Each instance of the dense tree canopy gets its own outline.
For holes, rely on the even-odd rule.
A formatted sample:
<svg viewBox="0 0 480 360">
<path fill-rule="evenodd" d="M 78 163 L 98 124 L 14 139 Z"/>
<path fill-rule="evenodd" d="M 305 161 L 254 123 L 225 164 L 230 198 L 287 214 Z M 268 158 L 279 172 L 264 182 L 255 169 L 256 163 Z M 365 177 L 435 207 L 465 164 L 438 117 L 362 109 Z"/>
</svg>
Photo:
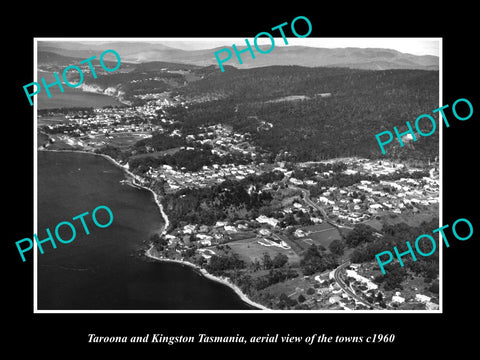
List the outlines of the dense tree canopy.
<svg viewBox="0 0 480 360">
<path fill-rule="evenodd" d="M 177 90 L 183 96 L 187 98 L 210 94 L 218 100 L 191 105 L 187 111 L 177 111 L 174 118 L 184 124 L 221 123 L 231 124 L 237 132 L 251 132 L 255 143 L 275 154 L 288 152 L 291 161 L 320 160 L 341 156 L 383 157 L 374 135 L 385 130 L 392 131 L 393 126 L 404 127 L 407 120 L 414 121 L 420 114 L 429 113 L 438 107 L 438 71 L 404 70 L 371 71 L 342 68 L 308 68 L 293 66 L 274 66 L 262 68 L 246 69 L 211 75 Z M 387 153 L 387 157 L 401 158 L 432 159 L 438 155 L 438 131 L 431 136 L 423 138 L 407 147 L 393 146 Z M 306 100 L 269 102 L 289 95 L 301 95 Z M 322 93 L 331 93 L 330 97 L 324 98 L 316 95 Z M 267 123 L 273 125 L 265 127 Z"/>
<path fill-rule="evenodd" d="M 364 243 L 372 242 L 374 240 L 373 233 L 376 231 L 371 227 L 364 224 L 356 224 L 353 229 L 346 237 L 346 244 L 350 247 L 357 247 L 359 244 Z"/>
<path fill-rule="evenodd" d="M 328 269 L 332 269 L 338 265 L 335 258 L 332 254 L 326 253 L 321 253 L 318 249 L 316 245 L 311 245 L 306 251 L 302 258 L 300 262 L 300 266 L 302 270 L 305 275 L 311 275 L 315 273 L 324 271 Z"/>
</svg>

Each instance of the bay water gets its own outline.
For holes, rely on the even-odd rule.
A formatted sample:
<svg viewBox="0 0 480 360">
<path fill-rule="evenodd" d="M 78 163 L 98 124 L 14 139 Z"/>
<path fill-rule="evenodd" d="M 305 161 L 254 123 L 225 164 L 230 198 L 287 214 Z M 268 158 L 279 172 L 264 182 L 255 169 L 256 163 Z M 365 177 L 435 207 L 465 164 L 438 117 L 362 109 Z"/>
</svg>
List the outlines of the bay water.
<svg viewBox="0 0 480 360">
<path fill-rule="evenodd" d="M 125 178 L 123 170 L 102 157 L 89 154 L 38 151 L 38 226 L 37 233 L 40 240 L 47 238 L 46 227 L 54 234 L 55 226 L 62 221 L 69 221 L 75 225 L 77 232 L 75 240 L 67 245 L 56 241 L 57 248 L 53 249 L 49 241 L 43 244 L 45 254 L 38 253 L 38 310 L 233 310 L 252 309 L 229 287 L 204 277 L 195 270 L 185 265 L 155 261 L 142 255 L 152 234 L 161 231 L 163 225 L 162 218 L 151 193 L 147 190 L 135 188 L 122 183 Z M 105 228 L 96 227 L 91 218 L 92 210 L 101 205 L 109 206 L 114 216 L 113 224 Z M 85 218 L 90 234 L 86 235 L 81 222 L 71 218 L 89 211 Z M 60 234 L 66 241 L 72 236 L 68 226 L 61 226 Z M 104 224 L 109 221 L 105 211 L 98 210 L 98 221 Z"/>
</svg>

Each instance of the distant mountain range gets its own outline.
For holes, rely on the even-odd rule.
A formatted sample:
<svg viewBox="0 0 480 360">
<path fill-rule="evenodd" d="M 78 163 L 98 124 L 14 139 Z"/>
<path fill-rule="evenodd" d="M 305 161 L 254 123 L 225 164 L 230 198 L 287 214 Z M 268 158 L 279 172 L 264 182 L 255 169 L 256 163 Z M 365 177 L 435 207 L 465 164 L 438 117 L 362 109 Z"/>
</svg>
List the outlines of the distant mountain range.
<svg viewBox="0 0 480 360">
<path fill-rule="evenodd" d="M 252 59 L 248 52 L 242 54 L 243 65 L 239 63 L 232 49 L 232 58 L 223 64 L 234 66 L 240 69 L 278 65 L 294 65 L 310 67 L 344 67 L 371 70 L 406 69 L 439 70 L 439 57 L 430 55 L 419 56 L 400 52 L 395 50 L 379 48 L 320 48 L 301 46 L 277 46 L 268 54 L 255 53 L 256 58 Z M 218 65 L 215 58 L 214 53 L 224 47 L 199 50 L 184 50 L 171 47 L 160 43 L 142 42 L 130 42 L 88 43 L 69 41 L 62 42 L 42 41 L 38 43 L 38 51 L 45 54 L 38 57 L 39 63 L 68 59 L 64 58 L 54 59 L 53 53 L 65 57 L 85 59 L 94 55 L 99 56 L 104 50 L 113 49 L 119 53 L 123 62 L 142 63 L 157 61 L 203 66 Z M 246 47 L 237 47 L 240 51 Z M 223 58 L 227 53 L 219 55 Z M 269 46 L 261 48 L 268 50 Z"/>
</svg>

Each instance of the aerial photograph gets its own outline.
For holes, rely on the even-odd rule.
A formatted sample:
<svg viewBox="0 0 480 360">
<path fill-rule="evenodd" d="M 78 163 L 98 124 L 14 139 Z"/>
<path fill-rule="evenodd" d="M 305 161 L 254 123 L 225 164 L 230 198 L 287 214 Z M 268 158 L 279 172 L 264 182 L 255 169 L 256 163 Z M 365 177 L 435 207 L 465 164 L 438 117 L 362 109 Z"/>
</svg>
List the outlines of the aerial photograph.
<svg viewBox="0 0 480 360">
<path fill-rule="evenodd" d="M 25 88 L 25 104 L 35 110 L 35 176 L 37 239 L 49 239 L 49 228 L 57 246 L 43 241 L 43 253 L 35 247 L 35 311 L 252 312 L 434 312 L 442 310 L 442 274 L 439 248 L 429 256 L 395 258 L 382 268 L 376 255 L 385 251 L 407 251 L 406 240 L 413 244 L 421 234 L 430 234 L 440 226 L 441 163 L 439 114 L 431 112 L 441 106 L 441 38 L 289 38 L 287 46 L 281 37 L 256 39 L 246 43 L 245 38 L 35 38 L 35 85 Z M 437 120 L 437 129 L 428 136 L 406 126 L 425 113 Z M 381 146 L 375 134 L 393 132 L 393 140 Z M 423 133 L 429 133 L 433 124 L 421 123 Z M 426 242 L 420 247 L 427 254 L 432 246 Z M 440 248 L 438 232 L 432 234 Z"/>
</svg>

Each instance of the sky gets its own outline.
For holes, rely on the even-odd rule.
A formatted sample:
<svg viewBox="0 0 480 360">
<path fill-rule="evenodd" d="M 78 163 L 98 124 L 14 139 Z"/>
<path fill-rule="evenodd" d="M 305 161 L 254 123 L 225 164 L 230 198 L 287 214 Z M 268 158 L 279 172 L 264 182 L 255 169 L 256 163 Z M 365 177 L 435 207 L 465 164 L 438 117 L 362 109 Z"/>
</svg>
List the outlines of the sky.
<svg viewBox="0 0 480 360">
<path fill-rule="evenodd" d="M 331 48 L 360 47 L 358 48 L 383 48 L 396 50 L 405 53 L 416 55 L 428 55 L 441 56 L 442 38 L 332 38 L 318 38 L 312 37 L 300 38 L 294 37 L 287 37 L 289 45 L 285 45 L 284 40 L 280 37 L 275 37 L 275 46 L 287 46 L 292 45 Z M 108 42 L 125 41 L 129 42 L 144 41 L 151 43 L 158 42 L 168 46 L 185 50 L 190 50 L 209 49 L 217 47 L 231 47 L 233 43 L 238 46 L 245 46 L 245 38 L 75 38 L 45 38 L 38 40 L 59 41 L 77 40 L 86 43 L 91 43 L 98 44 Z M 258 38 L 258 45 L 271 45 L 270 39 L 266 36 Z M 252 47 L 254 38 L 248 38 Z"/>
<path fill-rule="evenodd" d="M 289 45 L 313 46 L 313 47 L 336 48 L 354 47 L 365 48 L 385 48 L 416 55 L 431 55 L 440 56 L 441 38 L 313 38 L 309 37 L 305 38 L 287 37 Z M 207 49 L 220 46 L 245 45 L 245 38 L 208 38 L 198 39 L 192 38 L 188 39 L 170 38 L 166 38 L 161 41 L 169 46 L 187 50 Z M 268 37 L 259 38 L 258 44 L 270 45 L 270 41 Z M 280 37 L 275 39 L 275 46 L 285 46 L 283 39 Z M 249 42 L 253 47 L 253 39 L 249 38 Z"/>
</svg>

